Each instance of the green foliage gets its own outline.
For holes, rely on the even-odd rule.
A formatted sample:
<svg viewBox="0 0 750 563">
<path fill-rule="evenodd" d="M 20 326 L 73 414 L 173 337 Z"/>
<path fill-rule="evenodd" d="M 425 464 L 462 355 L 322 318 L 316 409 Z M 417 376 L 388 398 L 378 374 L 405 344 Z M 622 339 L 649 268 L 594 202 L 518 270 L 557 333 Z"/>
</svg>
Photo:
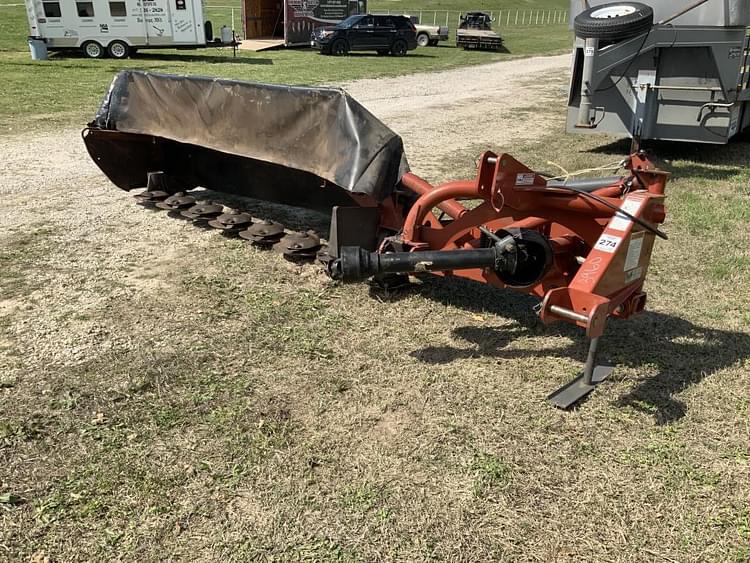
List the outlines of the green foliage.
<svg viewBox="0 0 750 563">
<path fill-rule="evenodd" d="M 488 492 L 494 489 L 502 489 L 507 487 L 510 483 L 512 471 L 509 465 L 499 457 L 492 454 L 480 453 L 475 455 L 470 466 L 471 471 L 475 474 L 474 492 L 476 496 L 481 497 L 486 496 Z"/>
</svg>

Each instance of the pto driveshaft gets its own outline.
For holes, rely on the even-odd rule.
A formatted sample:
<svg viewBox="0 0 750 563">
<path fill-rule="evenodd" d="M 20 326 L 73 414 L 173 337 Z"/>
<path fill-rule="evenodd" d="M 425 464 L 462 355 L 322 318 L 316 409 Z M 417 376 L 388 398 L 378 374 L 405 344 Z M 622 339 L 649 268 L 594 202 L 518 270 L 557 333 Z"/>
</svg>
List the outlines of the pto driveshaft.
<svg viewBox="0 0 750 563">
<path fill-rule="evenodd" d="M 354 282 L 364 280 L 376 275 L 459 270 L 478 268 L 482 269 L 489 268 L 497 272 L 515 272 L 517 260 L 517 246 L 511 235 L 487 248 L 404 252 L 370 252 L 360 247 L 352 246 L 341 246 L 339 257 L 330 263 L 329 271 L 332 278 L 346 282 Z"/>
</svg>

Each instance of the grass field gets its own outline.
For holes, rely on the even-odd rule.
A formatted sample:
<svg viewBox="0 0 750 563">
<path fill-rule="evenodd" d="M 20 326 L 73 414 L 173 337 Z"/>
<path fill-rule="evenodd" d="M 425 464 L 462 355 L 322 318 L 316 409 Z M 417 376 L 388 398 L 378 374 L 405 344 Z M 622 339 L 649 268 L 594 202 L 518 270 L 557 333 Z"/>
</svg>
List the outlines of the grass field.
<svg viewBox="0 0 750 563">
<path fill-rule="evenodd" d="M 94 224 L 55 224 L 43 219 L 7 233 L 0 248 L 0 280 L 5 294 L 1 351 L 10 376 L 0 379 L 0 559 L 23 561 L 40 549 L 61 561 L 506 561 L 747 562 L 750 558 L 750 299 L 748 143 L 736 143 L 727 148 L 657 145 L 660 163 L 675 173 L 669 189 L 668 241 L 658 241 L 647 286 L 649 305 L 643 316 L 609 324 L 602 354 L 618 366 L 615 376 L 574 413 L 561 413 L 544 404 L 544 394 L 576 374 L 586 351 L 579 331 L 568 326 L 544 327 L 535 322 L 529 299 L 450 280 L 430 279 L 409 291 L 387 295 L 359 286 L 336 286 L 314 267 L 293 268 L 277 256 L 142 210 L 117 217 L 129 197 L 80 185 L 69 189 L 89 205 Z M 609 163 L 628 149 L 625 143 L 603 145 L 600 137 L 563 137 L 555 133 L 512 150 L 536 169 L 558 161 L 572 169 Z M 469 175 L 478 147 L 456 147 L 444 164 L 453 176 Z M 542 116 L 562 129 L 562 111 L 552 108 Z M 142 233 L 128 252 L 112 241 Z"/>
<path fill-rule="evenodd" d="M 212 48 L 200 51 L 184 52 L 165 50 L 143 52 L 124 62 L 87 60 L 76 55 L 65 56 L 57 55 L 47 62 L 31 62 L 26 44 L 27 26 L 23 7 L 4 7 L 0 12 L 0 133 L 17 131 L 21 128 L 43 129 L 72 124 L 82 124 L 91 118 L 113 75 L 120 69 L 135 68 L 166 73 L 192 74 L 277 83 L 304 84 L 336 84 L 356 78 L 386 76 L 476 64 L 517 56 L 561 52 L 569 48 L 571 39 L 566 25 L 514 27 L 502 31 L 508 53 L 466 52 L 446 44 L 440 47 L 420 49 L 401 59 L 364 54 L 353 55 L 343 60 L 322 56 L 310 49 L 293 49 L 256 53 L 242 51 L 235 60 L 229 50 Z M 227 10 L 209 9 L 208 14 L 215 22 L 229 21 Z M 542 8 L 553 4 L 549 2 L 540 2 Z"/>
<path fill-rule="evenodd" d="M 22 11 L 0 19 L 0 126 L 5 155 L 0 160 L 0 517 L 0 562 L 43 563 L 42 551 L 58 563 L 100 561 L 488 562 L 492 561 L 672 563 L 750 562 L 750 142 L 741 139 L 725 147 L 651 144 L 658 165 L 672 173 L 667 200 L 667 241 L 657 240 L 647 283 L 648 310 L 630 321 L 610 321 L 600 351 L 617 372 L 578 409 L 567 414 L 550 408 L 543 397 L 579 373 L 586 346 L 580 331 L 567 325 L 541 326 L 532 311 L 532 299 L 450 279 L 427 278 L 410 289 L 388 294 L 363 285 L 337 286 L 314 266 L 294 267 L 275 255 L 136 207 L 83 161 L 54 166 L 78 138 L 55 130 L 90 119 L 113 73 L 126 66 L 282 82 L 317 83 L 461 65 L 568 47 L 568 30 L 521 29 L 505 33 L 511 54 L 491 55 L 438 48 L 434 56 L 382 61 L 370 56 L 331 60 L 303 50 L 245 55 L 233 62 L 219 52 L 152 54 L 122 64 L 69 57 L 38 64 L 28 60 Z M 497 128 L 525 119 L 548 123 L 539 139 L 488 148 L 508 151 L 537 170 L 556 162 L 571 170 L 610 163 L 628 151 L 628 144 L 604 137 L 564 135 L 564 103 L 534 104 L 534 88 L 550 92 L 565 88 L 564 75 L 529 78 L 529 107 L 497 116 Z M 436 180 L 470 176 L 481 145 L 446 146 L 438 135 L 433 146 L 442 159 Z M 322 217 L 289 209 L 259 206 L 256 216 L 270 213 L 291 228 L 326 228 Z M 23 126 L 42 132 L 37 143 L 21 151 L 16 133 Z M 424 0 L 425 9 L 466 9 L 457 3 Z M 396 0 L 371 5 L 414 11 Z M 476 127 L 489 127 L 479 111 Z M 471 7 L 502 7 L 478 1 Z"/>
</svg>

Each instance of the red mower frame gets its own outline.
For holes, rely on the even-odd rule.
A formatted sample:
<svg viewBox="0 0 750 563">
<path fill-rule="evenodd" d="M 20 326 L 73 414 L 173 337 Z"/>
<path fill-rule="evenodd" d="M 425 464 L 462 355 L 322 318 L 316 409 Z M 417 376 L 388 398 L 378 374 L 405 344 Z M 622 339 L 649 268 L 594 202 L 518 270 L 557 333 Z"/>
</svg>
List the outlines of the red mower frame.
<svg viewBox="0 0 750 563">
<path fill-rule="evenodd" d="M 441 276 L 456 276 L 533 295 L 542 300 L 537 313 L 546 324 L 562 320 L 583 328 L 591 340 L 584 374 L 548 397 L 555 405 L 567 409 L 589 393 L 613 369 L 595 365 L 598 342 L 610 316 L 626 318 L 643 310 L 647 298 L 643 288 L 656 236 L 667 238 L 656 226 L 665 220 L 664 193 L 669 174 L 659 170 L 640 152 L 632 154 L 622 163 L 627 173 L 621 177 L 589 180 L 583 188 L 580 183 L 551 181 L 507 155 L 487 151 L 480 156 L 476 178 L 433 186 L 410 172 L 401 177 L 401 187 L 418 195 L 403 220 L 399 234 L 385 239 L 375 253 L 368 254 L 358 248 L 344 246 L 330 268 L 333 276 L 351 282 L 373 275 L 428 271 Z M 381 225 L 393 222 L 393 206 L 381 206 Z M 532 266 L 532 277 L 508 275 L 522 267 L 525 261 Z M 461 200 L 479 200 L 475 207 L 465 206 Z M 530 238 L 530 245 L 514 244 Z"/>
</svg>

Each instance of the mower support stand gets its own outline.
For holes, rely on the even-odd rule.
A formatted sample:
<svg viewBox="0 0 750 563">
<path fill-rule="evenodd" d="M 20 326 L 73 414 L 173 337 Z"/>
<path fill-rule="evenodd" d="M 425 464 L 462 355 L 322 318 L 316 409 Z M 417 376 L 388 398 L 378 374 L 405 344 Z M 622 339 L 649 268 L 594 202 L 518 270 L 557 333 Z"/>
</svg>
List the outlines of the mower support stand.
<svg viewBox="0 0 750 563">
<path fill-rule="evenodd" d="M 609 366 L 596 365 L 596 359 L 599 336 L 591 339 L 587 358 L 583 373 L 578 377 L 548 396 L 548 400 L 557 407 L 563 409 L 569 409 L 595 389 L 597 385 L 611 374 L 614 368 Z"/>
</svg>

